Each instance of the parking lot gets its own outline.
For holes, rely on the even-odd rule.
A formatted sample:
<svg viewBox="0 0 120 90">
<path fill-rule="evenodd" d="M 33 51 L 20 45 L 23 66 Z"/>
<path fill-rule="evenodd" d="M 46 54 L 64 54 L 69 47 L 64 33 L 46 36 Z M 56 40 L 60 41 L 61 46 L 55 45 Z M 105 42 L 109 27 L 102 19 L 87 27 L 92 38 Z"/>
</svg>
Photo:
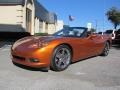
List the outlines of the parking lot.
<svg viewBox="0 0 120 90">
<path fill-rule="evenodd" d="M 0 85 L 0 90 L 120 90 L 120 47 L 116 46 L 113 46 L 110 51 L 110 53 L 107 57 L 103 57 L 99 56 L 83 60 L 79 62 L 73 64 L 69 66 L 69 68 L 61 72 L 56 72 L 49 70 L 48 72 L 44 72 L 40 70 L 30 70 L 18 67 L 18 66 L 13 65 L 13 64 L 10 57 L 10 48 L 13 42 L 0 42 Z"/>
</svg>

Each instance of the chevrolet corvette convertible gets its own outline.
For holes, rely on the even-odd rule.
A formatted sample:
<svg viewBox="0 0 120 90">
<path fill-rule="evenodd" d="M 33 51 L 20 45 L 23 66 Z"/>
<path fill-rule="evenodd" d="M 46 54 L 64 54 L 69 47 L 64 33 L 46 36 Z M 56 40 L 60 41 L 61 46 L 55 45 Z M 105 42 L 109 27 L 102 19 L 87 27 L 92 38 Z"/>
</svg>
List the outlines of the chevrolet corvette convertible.
<svg viewBox="0 0 120 90">
<path fill-rule="evenodd" d="M 57 32 L 51 36 L 32 36 L 23 38 L 15 42 L 11 48 L 11 54 L 13 63 L 14 63 L 30 67 L 35 68 L 50 68 L 55 71 L 60 71 L 64 70 L 73 62 L 74 62 L 91 57 L 99 55 L 106 56 L 108 55 L 111 44 L 111 39 L 109 36 L 105 35 L 101 35 L 93 33 L 90 33 L 87 28 L 81 27 L 68 27 Z"/>
</svg>

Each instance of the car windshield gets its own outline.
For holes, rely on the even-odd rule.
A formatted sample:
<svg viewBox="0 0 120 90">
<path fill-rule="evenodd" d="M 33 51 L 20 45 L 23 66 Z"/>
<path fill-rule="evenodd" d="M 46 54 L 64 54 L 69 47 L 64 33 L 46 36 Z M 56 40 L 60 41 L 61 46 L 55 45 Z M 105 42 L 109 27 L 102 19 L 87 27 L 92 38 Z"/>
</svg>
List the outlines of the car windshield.
<svg viewBox="0 0 120 90">
<path fill-rule="evenodd" d="M 112 34 L 113 30 L 108 30 L 104 33 L 108 34 Z"/>
<path fill-rule="evenodd" d="M 79 27 L 68 27 L 70 28 L 65 28 L 59 31 L 52 35 L 55 36 L 59 36 L 72 37 L 81 37 L 87 30 L 87 28 Z"/>
<path fill-rule="evenodd" d="M 102 32 L 98 32 L 98 34 L 102 34 Z"/>
</svg>

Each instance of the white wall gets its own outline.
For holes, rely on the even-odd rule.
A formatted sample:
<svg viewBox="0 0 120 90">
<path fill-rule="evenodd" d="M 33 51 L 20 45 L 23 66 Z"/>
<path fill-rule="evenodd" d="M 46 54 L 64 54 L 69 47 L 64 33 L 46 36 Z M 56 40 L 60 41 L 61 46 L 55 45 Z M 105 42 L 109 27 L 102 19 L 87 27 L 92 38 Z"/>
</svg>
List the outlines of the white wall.
<svg viewBox="0 0 120 90">
<path fill-rule="evenodd" d="M 52 34 L 56 32 L 56 24 L 48 24 L 48 34 Z"/>
<path fill-rule="evenodd" d="M 57 26 L 56 31 L 58 31 L 62 29 L 63 29 L 64 22 L 62 21 L 64 20 L 58 20 L 57 22 Z"/>
<path fill-rule="evenodd" d="M 24 6 L 20 5 L 8 6 L 0 6 L 0 13 L 1 11 L 0 16 L 0 31 L 4 31 L 17 32 L 24 32 L 28 31 L 26 29 L 26 8 L 28 8 L 32 10 L 32 17 L 31 32 L 30 32 L 33 36 L 34 34 L 35 33 L 41 33 L 39 32 L 53 34 L 55 31 L 56 33 L 56 24 L 48 24 L 48 28 L 46 30 L 46 22 L 44 21 L 40 21 L 39 18 L 36 18 L 35 20 L 35 9 L 34 4 L 27 3 L 27 0 L 24 1 L 26 1 Z"/>
<path fill-rule="evenodd" d="M 43 21 L 42 24 L 43 25 L 42 29 L 42 33 L 46 33 L 45 27 L 46 23 L 46 22 Z"/>
<path fill-rule="evenodd" d="M 39 27 L 40 23 L 39 25 L 39 19 L 37 17 L 35 20 L 35 32 L 33 33 L 39 33 L 40 31 L 40 25 Z"/>
<path fill-rule="evenodd" d="M 20 26 L 21 26 L 23 22 L 23 18 L 22 14 L 23 16 L 22 12 L 23 14 L 22 6 L 21 5 L 18 5 L 14 6 L 0 6 L 0 13 L 1 11 L 0 16 L 0 31 L 12 31 L 10 32 L 18 30 L 17 31 L 17 32 L 22 31 L 22 30 Z M 14 25 L 19 25 L 15 27 L 14 26 Z"/>
<path fill-rule="evenodd" d="M 34 35 L 35 31 L 35 8 L 33 0 L 32 0 L 32 4 L 27 2 L 30 2 L 27 0 L 25 0 L 25 4 L 23 8 L 23 22 L 22 26 L 26 29 L 26 8 L 29 8 L 32 12 L 32 19 L 31 30 L 30 34 L 31 32 L 31 35 Z M 27 29 L 26 31 L 28 32 Z"/>
<path fill-rule="evenodd" d="M 37 17 L 35 20 L 35 33 L 45 33 L 52 34 L 56 32 L 56 25 L 54 24 L 48 24 L 48 28 L 46 28 L 46 24 L 47 26 L 46 22 L 42 21 L 40 21 Z"/>
</svg>

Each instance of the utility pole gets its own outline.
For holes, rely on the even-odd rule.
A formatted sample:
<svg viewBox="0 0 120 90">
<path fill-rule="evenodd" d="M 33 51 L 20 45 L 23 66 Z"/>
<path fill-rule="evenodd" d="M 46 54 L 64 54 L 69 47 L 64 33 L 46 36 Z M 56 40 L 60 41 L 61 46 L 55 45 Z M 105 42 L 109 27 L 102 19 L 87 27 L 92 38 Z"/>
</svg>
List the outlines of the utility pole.
<svg viewBox="0 0 120 90">
<path fill-rule="evenodd" d="M 95 26 L 97 32 L 97 27 L 98 23 L 96 19 L 95 22 Z"/>
</svg>

